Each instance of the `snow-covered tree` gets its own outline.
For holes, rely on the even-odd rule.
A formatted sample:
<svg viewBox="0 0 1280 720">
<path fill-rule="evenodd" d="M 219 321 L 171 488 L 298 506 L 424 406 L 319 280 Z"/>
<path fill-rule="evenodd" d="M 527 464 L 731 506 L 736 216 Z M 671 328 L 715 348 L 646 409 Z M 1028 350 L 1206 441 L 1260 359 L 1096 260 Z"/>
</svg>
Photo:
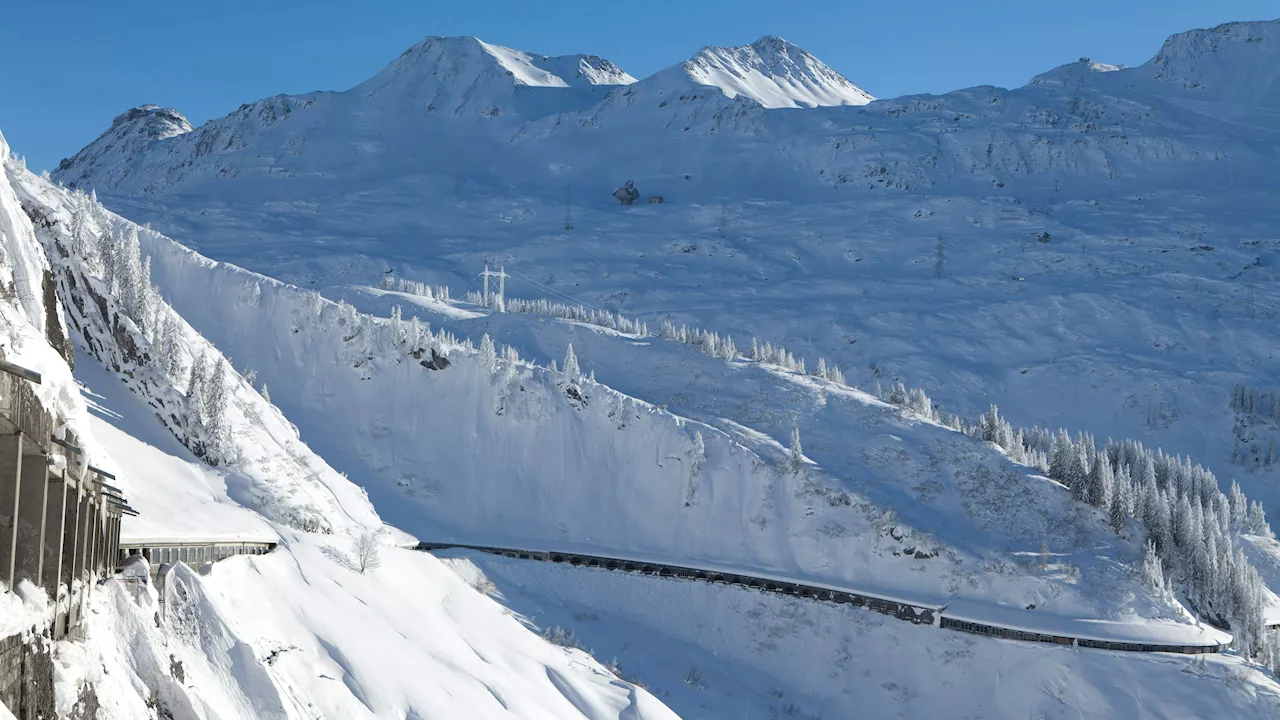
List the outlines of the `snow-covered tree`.
<svg viewBox="0 0 1280 720">
<path fill-rule="evenodd" d="M 580 376 L 580 370 L 578 362 L 571 343 L 569 344 L 565 354 L 562 373 L 571 381 L 577 381 Z"/>
<path fill-rule="evenodd" d="M 1105 453 L 1098 453 L 1094 459 L 1094 464 L 1089 476 L 1089 501 L 1094 507 L 1106 509 L 1110 508 L 1114 486 L 1114 477 L 1110 462 Z"/>
<path fill-rule="evenodd" d="M 793 429 L 788 454 L 788 467 L 792 474 L 799 474 L 805 469 L 805 463 L 798 425 L 793 425 Z"/>
<path fill-rule="evenodd" d="M 205 355 L 203 349 L 198 348 L 194 350 L 191 364 L 189 368 L 185 391 L 187 399 L 192 402 L 199 411 L 198 415 L 203 415 L 202 405 L 205 380 L 206 367 Z"/>
<path fill-rule="evenodd" d="M 1259 502 L 1254 501 L 1250 504 L 1250 508 L 1244 525 L 1246 533 L 1267 537 L 1274 537 L 1267 521 L 1263 507 Z"/>
<path fill-rule="evenodd" d="M 1145 546 L 1141 570 L 1141 576 L 1144 583 L 1151 589 L 1158 592 L 1163 592 L 1165 588 L 1165 580 L 1161 560 L 1154 544 L 1148 540 Z"/>
<path fill-rule="evenodd" d="M 378 537 L 376 533 L 367 531 L 360 534 L 353 541 L 353 566 L 359 573 L 364 574 L 381 566 Z"/>
<path fill-rule="evenodd" d="M 225 461 L 228 457 L 231 435 L 226 416 L 229 404 L 229 395 L 226 376 L 226 361 L 220 358 L 212 369 L 207 381 L 207 390 L 205 406 L 206 414 L 204 421 L 208 449 L 212 461 L 217 462 Z"/>
<path fill-rule="evenodd" d="M 1118 534 L 1132 513 L 1132 494 L 1129 472 L 1126 465 L 1116 476 L 1115 487 L 1109 508 L 1109 523 Z"/>
<path fill-rule="evenodd" d="M 491 374 L 496 371 L 497 365 L 497 354 L 492 340 L 486 332 L 482 337 L 479 348 L 479 359 L 483 368 L 487 373 Z"/>
<path fill-rule="evenodd" d="M 176 381 L 181 365 L 181 356 L 180 329 L 179 322 L 172 311 L 165 308 L 157 314 L 158 320 L 157 338 L 153 346 L 157 356 L 156 361 L 165 376 L 172 381 Z"/>
</svg>

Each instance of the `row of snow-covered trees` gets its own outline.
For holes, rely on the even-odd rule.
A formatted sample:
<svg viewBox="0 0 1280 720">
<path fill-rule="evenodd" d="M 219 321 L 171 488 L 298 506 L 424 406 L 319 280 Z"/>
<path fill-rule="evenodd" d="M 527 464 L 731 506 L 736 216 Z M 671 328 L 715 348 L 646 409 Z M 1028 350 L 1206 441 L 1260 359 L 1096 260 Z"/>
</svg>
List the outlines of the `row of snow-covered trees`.
<svg viewBox="0 0 1280 720">
<path fill-rule="evenodd" d="M 628 318 L 619 313 L 572 304 L 550 301 L 545 299 L 533 300 L 525 300 L 517 298 L 510 298 L 505 300 L 505 311 L 515 313 L 545 315 L 593 325 L 640 337 L 646 337 L 650 335 L 647 323 Z"/>
<path fill-rule="evenodd" d="M 1244 554 L 1238 537 L 1242 534 L 1274 537 L 1261 503 L 1249 501 L 1235 481 L 1224 495 L 1213 472 L 1184 458 L 1147 448 L 1137 441 L 1108 442 L 1100 448 L 1091 435 L 1043 428 L 1014 428 L 993 406 L 974 423 L 936 412 L 924 391 L 896 384 L 887 392 L 877 392 L 882 398 L 924 418 L 937 421 L 1002 448 L 1016 462 L 1032 466 L 1068 488 L 1074 500 L 1100 509 L 1115 532 L 1123 534 L 1134 520 L 1145 531 L 1146 549 L 1140 575 L 1157 591 L 1166 592 L 1178 581 L 1187 600 L 1205 617 L 1219 624 L 1230 624 L 1238 648 L 1252 657 L 1280 660 L 1280 643 L 1266 631 L 1263 615 L 1268 600 L 1265 585 Z"/>
<path fill-rule="evenodd" d="M 840 369 L 820 358 L 811 371 L 807 370 L 804 358 L 799 358 L 781 346 L 759 341 L 753 337 L 750 352 L 738 347 L 729 335 L 722 336 L 715 332 L 676 324 L 670 321 L 662 321 L 656 336 L 696 347 L 708 355 L 729 360 L 745 359 L 777 366 L 795 372 L 812 375 L 842 385 L 847 384 Z M 653 335 L 645 321 L 629 318 L 621 314 L 573 303 L 552 301 L 546 299 L 528 300 L 517 298 L 505 298 L 503 309 L 507 312 L 544 315 L 592 325 L 639 337 L 649 337 Z M 424 283 L 385 276 L 381 282 L 381 288 L 448 300 L 448 289 L 440 286 L 434 290 Z M 480 305 L 483 301 L 480 292 L 467 292 L 466 300 Z"/>
<path fill-rule="evenodd" d="M 1266 419 L 1280 423 L 1280 390 L 1264 390 L 1237 384 L 1234 388 L 1230 406 L 1238 415 L 1256 419 Z"/>
<path fill-rule="evenodd" d="M 422 282 L 389 276 L 383 276 L 379 284 L 380 289 L 419 296 L 446 302 L 450 300 L 449 290 L 448 286 L 431 286 Z"/>
<path fill-rule="evenodd" d="M 138 332 L 150 342 L 150 362 L 186 399 L 183 426 L 186 444 L 195 453 L 214 465 L 233 459 L 234 446 L 226 413 L 229 403 L 229 370 L 225 360 L 219 356 L 216 361 L 208 361 L 202 343 L 192 342 L 185 329 L 185 323 L 163 299 L 151 281 L 151 258 L 142 256 L 137 228 L 133 225 L 112 222 L 94 196 L 76 190 L 70 196 L 69 242 L 83 272 L 97 277 L 116 301 L 118 311 L 132 322 Z M 104 322 L 111 323 L 111 317 L 103 317 Z"/>
</svg>

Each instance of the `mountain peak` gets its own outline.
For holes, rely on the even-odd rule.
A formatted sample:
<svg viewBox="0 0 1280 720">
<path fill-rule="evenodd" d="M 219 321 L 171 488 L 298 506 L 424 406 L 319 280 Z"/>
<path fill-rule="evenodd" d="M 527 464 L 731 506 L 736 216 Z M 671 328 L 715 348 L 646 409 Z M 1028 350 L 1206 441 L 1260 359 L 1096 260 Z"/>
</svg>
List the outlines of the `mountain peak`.
<svg viewBox="0 0 1280 720">
<path fill-rule="evenodd" d="M 115 117 L 108 132 L 121 130 L 127 127 L 132 128 L 149 139 L 162 139 L 189 132 L 193 129 L 189 121 L 177 110 L 169 108 L 162 108 L 153 104 L 144 104 L 133 108 Z"/>
<path fill-rule="evenodd" d="M 767 35 L 748 45 L 735 47 L 704 46 L 693 58 L 679 66 L 688 78 L 699 84 L 717 87 L 730 97 L 747 96 L 768 108 L 790 108 L 865 104 L 875 99 L 802 48 L 778 36 Z"/>
<path fill-rule="evenodd" d="M 611 62 L 595 55 L 547 56 L 489 43 L 475 37 L 433 37 L 426 38 L 402 54 L 376 75 L 352 89 L 351 93 L 407 109 L 412 108 L 450 115 L 481 115 L 487 118 L 512 117 L 532 118 L 590 104 L 601 93 L 599 87 L 633 83 L 635 79 Z"/>
<path fill-rule="evenodd" d="M 194 126 L 177 110 L 165 108 L 152 104 L 145 104 L 133 108 L 115 117 L 107 131 L 73 158 L 62 160 L 57 170 L 66 170 L 75 165 L 87 168 L 107 158 L 122 158 L 132 156 L 150 143 L 191 132 Z M 68 182 L 74 182 L 75 178 L 68 178 Z"/>
<path fill-rule="evenodd" d="M 1209 29 L 1199 29 L 1170 36 L 1155 57 L 1143 67 L 1155 80 L 1179 85 L 1203 99 L 1255 107 L 1280 108 L 1280 74 L 1274 69 L 1280 66 L 1280 20 L 1228 23 Z"/>
<path fill-rule="evenodd" d="M 1097 62 L 1087 57 L 1082 57 L 1076 62 L 1065 64 L 1033 77 L 1029 84 L 1033 86 L 1078 86 L 1083 84 L 1091 74 L 1113 72 L 1126 69 L 1126 65 L 1115 65 Z"/>
<path fill-rule="evenodd" d="M 632 83 L 636 80 L 610 61 L 595 55 L 546 56 L 486 42 L 474 36 L 443 37 L 431 36 L 405 51 L 385 69 L 358 87 L 372 86 L 378 88 L 405 76 L 458 77 L 472 77 L 487 73 L 496 77 L 504 77 L 511 85 L 532 87 L 569 87 L 585 85 L 616 85 Z"/>
</svg>

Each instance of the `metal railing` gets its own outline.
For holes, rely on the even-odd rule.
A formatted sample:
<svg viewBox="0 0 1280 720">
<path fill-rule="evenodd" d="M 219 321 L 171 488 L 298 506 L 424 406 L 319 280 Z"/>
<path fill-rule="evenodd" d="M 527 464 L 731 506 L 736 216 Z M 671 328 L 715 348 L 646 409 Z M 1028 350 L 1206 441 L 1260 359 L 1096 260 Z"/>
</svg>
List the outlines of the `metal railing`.
<svg viewBox="0 0 1280 720">
<path fill-rule="evenodd" d="M 454 543 L 424 542 L 417 544 L 417 550 L 426 551 L 453 549 L 471 550 L 518 559 L 563 563 L 577 566 L 734 585 L 770 592 L 859 607 L 917 624 L 1007 639 L 1121 651 L 1196 654 L 1218 653 L 1227 646 L 1212 643 L 1190 644 L 1115 640 L 1111 641 L 1021 630 L 948 617 L 945 605 L 929 605 L 903 601 L 857 591 L 743 574 L 629 559 L 555 551 L 543 551 Z"/>
</svg>

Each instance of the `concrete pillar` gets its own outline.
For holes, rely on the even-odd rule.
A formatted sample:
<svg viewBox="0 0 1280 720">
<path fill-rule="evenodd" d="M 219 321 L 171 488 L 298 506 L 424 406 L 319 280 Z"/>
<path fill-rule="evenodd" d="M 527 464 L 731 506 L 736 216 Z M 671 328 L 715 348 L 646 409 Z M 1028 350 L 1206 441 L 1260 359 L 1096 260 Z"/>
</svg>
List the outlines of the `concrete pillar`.
<svg viewBox="0 0 1280 720">
<path fill-rule="evenodd" d="M 12 435 L 0 436 L 0 583 L 6 588 L 13 588 L 17 533 L 17 519 L 19 507 L 22 464 L 23 458 L 22 452 L 23 438 L 21 432 Z"/>
<path fill-rule="evenodd" d="M 80 524 L 80 514 L 82 489 L 79 482 L 75 482 L 75 487 L 68 487 L 64 525 L 62 558 L 61 563 L 62 567 L 60 575 L 62 581 L 69 589 L 73 580 L 76 576 L 75 567 L 79 536 L 78 531 Z M 67 475 L 69 481 L 74 479 Z"/>
<path fill-rule="evenodd" d="M 58 584 L 61 573 L 68 488 L 64 469 L 51 473 L 48 482 L 46 496 L 44 559 L 42 574 L 42 583 L 51 599 L 56 599 Z"/>
<path fill-rule="evenodd" d="M 45 512 L 49 471 L 46 458 L 42 456 L 27 456 L 22 467 L 15 561 L 15 580 L 24 578 L 38 585 L 41 579 L 44 554 Z"/>
</svg>

